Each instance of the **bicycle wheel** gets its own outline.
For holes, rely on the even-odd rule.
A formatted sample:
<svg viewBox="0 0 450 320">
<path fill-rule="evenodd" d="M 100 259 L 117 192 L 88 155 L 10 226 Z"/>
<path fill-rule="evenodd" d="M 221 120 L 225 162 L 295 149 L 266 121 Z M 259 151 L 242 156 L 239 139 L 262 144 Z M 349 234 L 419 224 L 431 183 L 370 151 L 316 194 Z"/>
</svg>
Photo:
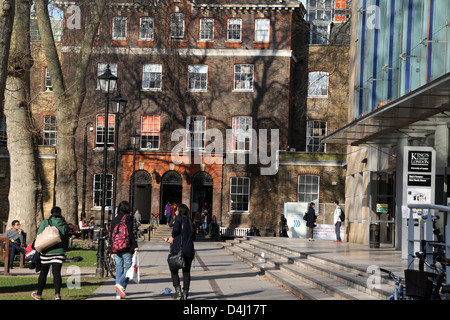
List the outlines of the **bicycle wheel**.
<svg viewBox="0 0 450 320">
<path fill-rule="evenodd" d="M 114 260 L 109 254 L 105 254 L 105 260 L 104 258 L 105 268 L 107 272 L 107 277 L 109 273 L 109 277 L 110 276 L 115 279 L 116 270 L 115 266 L 115 262 Z"/>
</svg>

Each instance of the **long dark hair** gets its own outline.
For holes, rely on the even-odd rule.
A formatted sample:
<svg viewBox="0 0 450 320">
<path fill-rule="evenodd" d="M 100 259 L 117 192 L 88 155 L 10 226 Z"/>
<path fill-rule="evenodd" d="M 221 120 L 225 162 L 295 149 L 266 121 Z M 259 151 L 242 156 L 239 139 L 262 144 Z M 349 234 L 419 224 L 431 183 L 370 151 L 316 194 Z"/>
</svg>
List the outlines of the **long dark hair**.
<svg viewBox="0 0 450 320">
<path fill-rule="evenodd" d="M 191 233 L 191 237 L 194 233 L 194 225 L 191 217 L 189 213 L 190 211 L 187 205 L 183 204 L 180 204 L 178 207 L 179 216 L 180 214 L 182 217 L 186 217 L 188 220 L 189 225 L 191 230 L 190 235 Z"/>
<path fill-rule="evenodd" d="M 65 220 L 63 216 L 62 215 L 62 211 L 60 207 L 59 207 L 56 206 L 51 209 L 51 217 L 57 218 L 61 218 L 65 223 Z"/>
<path fill-rule="evenodd" d="M 130 214 L 131 210 L 129 202 L 124 200 L 125 201 L 121 201 L 119 205 L 117 210 L 118 214 Z"/>
</svg>

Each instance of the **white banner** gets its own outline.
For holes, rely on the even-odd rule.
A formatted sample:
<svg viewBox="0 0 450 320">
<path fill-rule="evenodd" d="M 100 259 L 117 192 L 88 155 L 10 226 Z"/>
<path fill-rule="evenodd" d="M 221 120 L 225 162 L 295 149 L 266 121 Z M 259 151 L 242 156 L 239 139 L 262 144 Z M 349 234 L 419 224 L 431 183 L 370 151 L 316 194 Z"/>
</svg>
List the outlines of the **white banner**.
<svg viewBox="0 0 450 320">
<path fill-rule="evenodd" d="M 334 225 L 326 224 L 319 224 L 314 228 L 313 235 L 313 239 L 332 240 L 336 240 L 335 226 Z M 345 227 L 341 225 L 340 230 L 340 238 L 344 240 Z"/>
</svg>

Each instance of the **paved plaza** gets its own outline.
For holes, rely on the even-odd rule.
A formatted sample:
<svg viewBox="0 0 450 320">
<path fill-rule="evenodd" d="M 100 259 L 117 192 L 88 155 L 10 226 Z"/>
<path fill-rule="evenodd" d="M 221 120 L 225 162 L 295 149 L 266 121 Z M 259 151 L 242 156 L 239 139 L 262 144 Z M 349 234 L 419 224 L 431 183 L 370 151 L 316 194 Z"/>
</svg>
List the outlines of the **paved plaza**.
<svg viewBox="0 0 450 320">
<path fill-rule="evenodd" d="M 189 300 L 294 300 L 299 299 L 288 291 L 254 270 L 247 264 L 240 261 L 223 249 L 220 243 L 211 241 L 195 242 L 196 255 L 191 272 L 191 286 Z M 370 265 L 377 265 L 401 274 L 406 267 L 406 261 L 401 259 L 401 252 L 386 248 L 374 249 L 365 246 L 352 243 L 335 243 L 331 241 L 321 240 L 310 242 L 305 239 L 273 238 L 259 238 L 269 244 L 276 244 L 308 254 L 347 264 L 365 271 Z M 131 282 L 126 291 L 128 300 L 172 300 L 173 288 L 166 260 L 169 248 L 166 242 L 156 240 L 141 242 L 139 254 L 141 267 L 141 280 L 139 284 Z M 104 300 L 115 299 L 114 280 L 107 280 L 88 300 Z M 172 290 L 170 295 L 163 293 L 167 287 Z"/>
<path fill-rule="evenodd" d="M 295 296 L 261 276 L 244 263 L 239 261 L 219 247 L 216 242 L 195 242 L 196 254 L 191 271 L 191 288 L 188 299 L 197 300 L 209 300 L 213 299 L 228 300 L 295 300 Z M 166 260 L 168 255 L 169 245 L 165 242 L 156 240 L 148 242 L 141 242 L 139 254 L 141 268 L 141 279 L 139 284 L 131 282 L 126 289 L 127 299 L 136 300 L 172 300 L 173 287 Z M 88 300 L 104 300 L 115 299 L 114 279 L 106 281 Z M 169 295 L 162 292 L 168 287 L 172 291 Z"/>
</svg>

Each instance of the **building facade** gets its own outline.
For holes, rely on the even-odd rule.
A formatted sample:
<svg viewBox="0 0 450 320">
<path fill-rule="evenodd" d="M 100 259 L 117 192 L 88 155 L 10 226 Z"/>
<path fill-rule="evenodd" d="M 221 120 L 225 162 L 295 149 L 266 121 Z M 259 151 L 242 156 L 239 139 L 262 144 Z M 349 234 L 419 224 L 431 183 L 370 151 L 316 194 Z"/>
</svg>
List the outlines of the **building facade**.
<svg viewBox="0 0 450 320">
<path fill-rule="evenodd" d="M 258 226 L 262 235 L 277 235 L 279 218 L 286 202 L 317 202 L 320 223 L 330 223 L 333 200 L 338 199 L 343 203 L 345 188 L 344 172 L 345 148 L 338 144 L 322 144 L 319 139 L 345 121 L 347 93 L 345 86 L 348 75 L 348 44 L 334 43 L 330 26 L 326 33 L 315 31 L 304 18 L 314 13 L 320 18 L 318 22 L 331 24 L 341 15 L 334 0 L 331 18 L 318 13 L 328 7 L 318 8 L 306 2 L 307 10 L 297 1 L 249 1 L 243 2 L 224 1 L 199 3 L 176 1 L 157 6 L 111 2 L 97 32 L 87 83 L 87 94 L 80 116 L 76 139 L 80 213 L 84 210 L 88 216 L 100 217 L 102 194 L 102 175 L 105 122 L 104 110 L 105 100 L 97 85 L 97 77 L 108 67 L 118 77 L 121 93 L 129 102 L 123 115 L 108 114 L 108 164 L 106 206 L 112 206 L 114 185 L 117 191 L 116 202 L 130 200 L 146 221 L 153 218 L 164 222 L 164 209 L 167 203 L 175 202 L 201 208 L 205 202 L 212 208 L 212 217 L 223 226 L 238 227 Z M 39 43 L 39 31 L 33 29 L 37 59 L 32 72 L 32 84 L 36 97 L 33 110 L 42 140 L 40 151 L 44 173 L 44 211 L 47 215 L 54 204 L 55 167 L 57 130 L 56 107 L 53 103 L 51 81 Z M 59 37 L 63 70 L 69 80 L 89 15 L 82 12 L 79 29 L 66 26 L 73 14 L 69 7 L 76 3 L 68 3 L 61 8 L 64 13 L 64 33 Z M 135 149 L 130 140 L 132 132 L 137 132 L 140 139 Z M 118 153 L 117 175 L 113 175 L 116 149 Z M 116 129 L 120 138 L 115 141 Z"/>
<path fill-rule="evenodd" d="M 304 44 L 294 39 L 301 37 L 304 10 L 300 3 L 293 1 L 276 1 L 235 3 L 219 2 L 192 3 L 185 1 L 175 1 L 155 6 L 142 4 L 111 2 L 99 28 L 87 83 L 88 91 L 80 119 L 80 129 L 93 125 L 93 132 L 87 130 L 88 142 L 87 168 L 86 203 L 88 214 L 99 211 L 102 195 L 100 185 L 102 175 L 104 116 L 104 98 L 96 88 L 96 77 L 103 73 L 108 65 L 113 74 L 118 75 L 121 93 L 129 102 L 125 113 L 120 116 L 120 126 L 116 127 L 115 119 L 118 115 L 109 114 L 109 148 L 106 204 L 111 206 L 114 181 L 117 186 L 117 200 L 132 199 L 135 209 L 140 211 L 145 221 L 155 217 L 164 222 L 164 209 L 167 203 L 185 203 L 192 207 L 202 207 L 205 203 L 212 208 L 212 218 L 226 226 L 247 226 L 257 221 L 260 228 L 273 229 L 276 224 L 271 215 L 279 209 L 264 202 L 261 196 L 277 184 L 276 171 L 279 150 L 286 150 L 292 131 L 290 116 L 299 106 L 293 94 L 293 71 Z M 66 30 L 62 39 L 63 72 L 70 75 L 75 55 L 83 32 L 83 28 Z M 117 181 L 113 176 L 113 160 L 116 147 L 119 151 Z M 135 131 L 139 134 L 140 142 L 136 149 L 131 145 L 129 135 Z M 119 129 L 119 141 L 114 141 L 115 129 Z M 84 130 L 79 130 L 78 141 L 82 141 Z M 80 142 L 78 154 L 83 154 L 83 146 Z M 86 24 L 87 14 L 80 25 Z"/>
<path fill-rule="evenodd" d="M 324 142 L 333 142 L 347 145 L 346 197 L 346 211 L 349 218 L 349 241 L 367 244 L 371 241 L 372 230 L 380 229 L 380 244 L 405 250 L 407 218 L 402 215 L 402 208 L 412 201 L 408 197 L 409 183 L 404 180 L 405 171 L 404 160 L 406 147 L 431 147 L 436 153 L 436 171 L 433 177 L 435 194 L 427 202 L 447 205 L 447 171 L 449 155 L 448 141 L 449 137 L 448 125 L 450 56 L 448 39 L 449 1 L 396 0 L 382 1 L 359 0 L 352 2 L 352 32 L 350 56 L 350 93 L 348 123 L 324 138 Z"/>
</svg>

